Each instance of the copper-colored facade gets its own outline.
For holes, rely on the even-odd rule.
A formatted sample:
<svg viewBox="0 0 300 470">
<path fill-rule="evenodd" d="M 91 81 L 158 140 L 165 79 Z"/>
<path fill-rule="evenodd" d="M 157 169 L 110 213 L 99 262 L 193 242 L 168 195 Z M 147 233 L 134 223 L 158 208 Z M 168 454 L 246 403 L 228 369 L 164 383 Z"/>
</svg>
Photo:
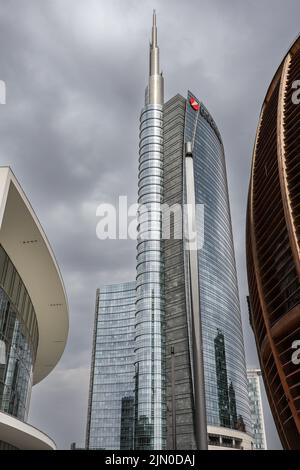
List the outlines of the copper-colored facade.
<svg viewBox="0 0 300 470">
<path fill-rule="evenodd" d="M 269 88 L 261 111 L 254 149 L 247 212 L 247 265 L 250 300 L 251 320 L 269 402 L 284 449 L 300 449 L 300 366 L 293 363 L 293 342 L 300 339 L 300 105 L 295 100 L 295 81 L 300 80 L 300 37 L 291 48 L 281 64 Z"/>
</svg>

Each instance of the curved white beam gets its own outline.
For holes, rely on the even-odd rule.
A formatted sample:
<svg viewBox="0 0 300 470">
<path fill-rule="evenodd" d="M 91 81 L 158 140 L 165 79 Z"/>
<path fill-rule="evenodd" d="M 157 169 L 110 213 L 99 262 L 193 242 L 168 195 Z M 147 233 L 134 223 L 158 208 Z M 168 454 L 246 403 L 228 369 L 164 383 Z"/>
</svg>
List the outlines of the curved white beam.
<svg viewBox="0 0 300 470">
<path fill-rule="evenodd" d="M 37 429 L 5 413 L 0 412 L 0 441 L 3 441 L 15 447 L 20 450 L 56 450 L 56 446 L 53 440 Z"/>
<path fill-rule="evenodd" d="M 50 373 L 60 359 L 66 344 L 68 332 L 68 304 L 63 281 L 51 247 L 32 207 L 17 180 L 9 167 L 0 167 L 0 242 L 15 266 L 29 294 L 36 313 L 39 333 L 39 337 L 36 361 L 34 367 L 34 384 L 39 382 Z"/>
</svg>

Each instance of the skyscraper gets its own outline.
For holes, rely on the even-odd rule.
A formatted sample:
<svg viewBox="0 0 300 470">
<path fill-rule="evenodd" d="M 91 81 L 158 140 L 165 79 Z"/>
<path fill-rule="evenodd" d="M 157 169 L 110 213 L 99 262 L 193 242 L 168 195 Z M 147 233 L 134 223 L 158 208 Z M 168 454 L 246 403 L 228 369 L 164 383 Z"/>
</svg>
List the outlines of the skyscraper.
<svg viewBox="0 0 300 470">
<path fill-rule="evenodd" d="M 188 91 L 187 98 L 177 95 L 164 105 L 164 203 L 181 206 L 187 202 L 188 185 L 193 184 L 195 189 L 195 201 L 198 206 L 196 217 L 197 239 L 198 284 L 203 350 L 203 362 L 205 386 L 206 415 L 209 447 L 251 448 L 251 423 L 243 339 L 230 214 L 224 150 L 220 134 L 215 122 L 207 109 L 194 94 Z M 193 306 L 191 300 L 191 286 L 194 276 L 189 267 L 188 253 L 184 238 L 165 240 L 164 262 L 165 266 L 167 402 L 168 417 L 167 426 L 168 448 L 196 449 L 194 415 L 198 402 L 194 395 L 195 368 L 193 355 L 195 343 L 192 337 L 193 326 L 192 322 Z M 194 181 L 190 182 L 185 170 L 186 144 L 191 143 L 194 170 Z"/>
<path fill-rule="evenodd" d="M 251 449 L 251 423 L 242 331 L 227 184 L 224 149 L 219 131 L 207 108 L 189 91 L 186 98 L 177 95 L 164 104 L 163 80 L 159 66 L 159 52 L 157 40 L 156 16 L 154 12 L 150 50 L 150 63 L 149 80 L 145 95 L 145 105 L 141 112 L 140 125 L 138 200 L 139 204 L 137 254 L 135 328 L 134 339 L 134 423 L 134 448 L 140 450 L 226 448 Z M 99 428 L 95 447 L 102 445 L 108 448 L 118 445 L 121 421 L 129 427 L 131 411 L 126 412 L 127 419 L 121 417 L 131 399 L 114 407 L 115 428 L 104 443 Z M 104 391 L 113 393 L 115 387 L 119 388 L 122 375 L 118 374 Z M 104 402 L 89 413 L 89 419 L 98 422 Z M 170 233 L 166 234 L 165 208 L 170 208 L 171 216 Z M 111 337 L 111 350 L 115 350 L 116 338 Z M 195 230 L 197 238 L 191 243 L 190 236 Z M 98 374 L 97 381 L 104 384 L 104 379 Z M 93 364 L 99 365 L 94 353 Z M 92 380 L 98 373 L 92 369 Z M 177 219 L 176 208 L 181 216 Z M 90 395 L 90 404 L 95 399 Z"/>
<path fill-rule="evenodd" d="M 249 390 L 250 406 L 252 422 L 254 445 L 254 450 L 266 450 L 267 448 L 263 409 L 262 400 L 260 378 L 261 380 L 261 370 L 256 368 L 252 369 L 247 369 L 247 374 L 249 385 Z"/>
<path fill-rule="evenodd" d="M 133 434 L 134 418 L 135 385 L 134 374 L 134 343 L 136 288 L 136 282 L 125 283 L 105 286 L 97 290 L 96 300 L 92 360 L 86 440 L 86 448 L 95 449 L 129 450 L 134 448 Z"/>
<path fill-rule="evenodd" d="M 299 89 L 300 38 L 298 38 L 289 50 L 272 80 L 263 103 L 258 125 L 253 155 L 248 201 L 247 218 L 247 263 L 251 322 L 255 336 L 262 373 L 269 402 L 282 444 L 287 449 L 300 449 L 300 367 L 293 359 L 295 341 L 299 340 L 300 322 L 300 292 L 299 191 L 300 172 L 299 135 L 300 110 L 299 101 Z"/>
<path fill-rule="evenodd" d="M 0 171 L 0 373 L 0 450 L 10 450 L 14 449 L 25 450 L 52 450 L 57 448 L 51 438 L 27 423 L 32 386 L 43 380 L 54 369 L 62 354 L 67 340 L 68 328 L 68 306 L 63 281 L 53 253 L 45 234 L 30 204 L 10 168 L 2 167 Z"/>
<path fill-rule="evenodd" d="M 159 50 L 157 42 L 156 12 L 153 13 L 152 40 L 150 46 L 150 56 L 149 79 L 145 94 L 145 105 L 141 112 L 140 125 L 138 195 L 139 211 L 138 224 L 136 290 L 137 294 L 136 304 L 135 343 L 136 353 L 135 364 L 138 383 L 136 410 L 137 410 L 135 439 L 137 449 L 164 449 L 166 440 L 165 399 L 165 354 L 164 331 L 164 275 L 161 206 L 163 199 L 163 120 L 164 84 L 159 65 Z M 140 425 L 141 421 L 147 425 Z"/>
</svg>

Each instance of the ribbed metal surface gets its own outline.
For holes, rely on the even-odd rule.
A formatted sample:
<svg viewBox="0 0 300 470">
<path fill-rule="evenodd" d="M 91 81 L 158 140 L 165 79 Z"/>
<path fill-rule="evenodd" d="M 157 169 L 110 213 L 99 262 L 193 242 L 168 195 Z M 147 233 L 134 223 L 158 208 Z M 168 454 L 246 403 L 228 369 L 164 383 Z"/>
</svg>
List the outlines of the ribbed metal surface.
<svg viewBox="0 0 300 470">
<path fill-rule="evenodd" d="M 300 42 L 298 39 L 285 58 L 272 82 L 264 102 L 257 133 L 253 159 L 248 205 L 247 224 L 247 261 L 252 323 L 262 370 L 271 409 L 283 446 L 288 449 L 300 449 L 300 376 L 299 367 L 292 362 L 292 343 L 299 338 L 300 326 L 300 286 L 299 233 L 300 202 L 299 198 L 300 166 L 300 139 L 299 135 L 300 109 L 292 100 L 293 82 L 300 78 Z"/>
</svg>

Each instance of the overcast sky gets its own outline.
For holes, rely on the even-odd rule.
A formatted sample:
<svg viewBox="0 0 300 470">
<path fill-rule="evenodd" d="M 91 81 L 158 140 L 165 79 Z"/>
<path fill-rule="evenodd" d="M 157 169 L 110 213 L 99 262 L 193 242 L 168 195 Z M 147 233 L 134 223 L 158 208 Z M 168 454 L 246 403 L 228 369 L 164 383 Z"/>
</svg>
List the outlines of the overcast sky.
<svg viewBox="0 0 300 470">
<path fill-rule="evenodd" d="M 138 120 L 143 101 L 148 68 L 148 47 L 150 35 L 152 9 L 157 8 L 159 40 L 167 99 L 178 93 L 186 95 L 188 87 L 207 106 L 217 123 L 223 138 L 226 156 L 247 360 L 249 365 L 258 365 L 253 338 L 249 325 L 245 297 L 247 293 L 244 240 L 246 200 L 252 150 L 260 110 L 266 90 L 284 54 L 299 32 L 300 0 L 165 0 L 157 1 L 137 0 L 0 0 L 0 78 L 7 84 L 7 104 L 0 107 L 0 164 L 11 166 L 32 204 L 51 242 L 64 278 L 70 306 L 70 331 L 68 345 L 61 361 L 53 373 L 33 390 L 29 421 L 53 437 L 59 448 L 69 448 L 71 442 L 84 443 L 95 296 L 95 289 L 102 284 L 130 280 L 135 278 L 135 243 L 128 241 L 99 241 L 96 236 L 96 208 L 101 202 L 115 202 L 119 194 L 128 196 L 132 204 L 137 198 Z M 266 407 L 269 448 L 281 448 L 269 411 Z"/>
</svg>

